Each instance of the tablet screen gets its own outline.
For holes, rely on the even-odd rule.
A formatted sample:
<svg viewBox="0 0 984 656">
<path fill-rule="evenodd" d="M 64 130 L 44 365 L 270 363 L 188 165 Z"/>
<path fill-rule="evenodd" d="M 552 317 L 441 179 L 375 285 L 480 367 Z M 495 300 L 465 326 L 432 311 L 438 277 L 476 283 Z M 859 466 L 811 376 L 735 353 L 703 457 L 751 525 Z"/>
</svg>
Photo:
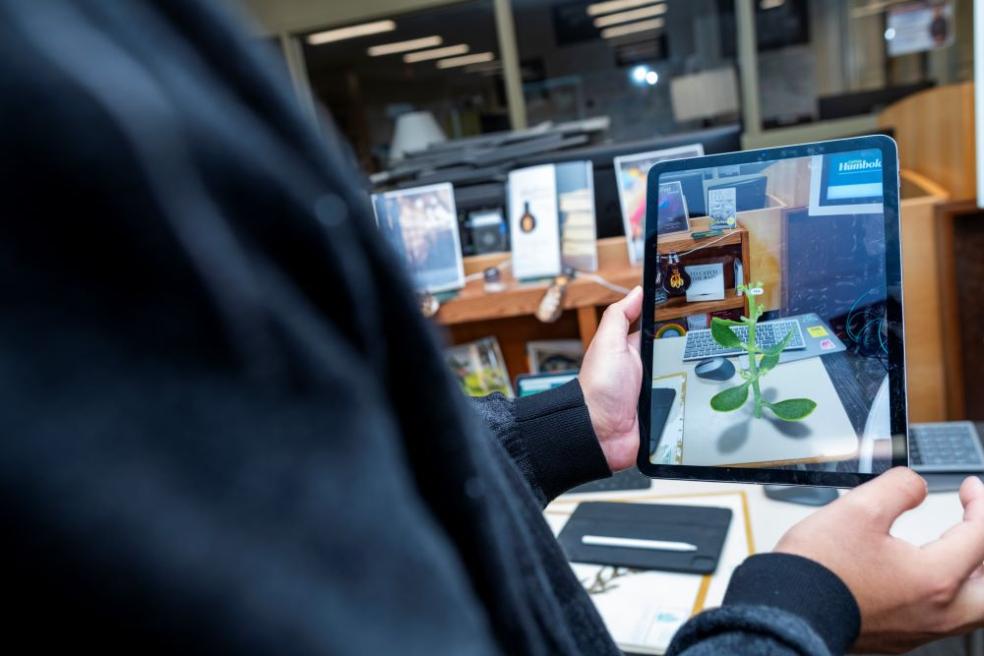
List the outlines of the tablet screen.
<svg viewBox="0 0 984 656">
<path fill-rule="evenodd" d="M 881 137 L 832 142 L 833 148 L 789 149 L 697 158 L 654 168 L 648 185 L 656 200 L 647 215 L 647 313 L 644 329 L 649 389 L 643 391 L 648 447 L 642 456 L 652 475 L 675 476 L 674 467 L 688 468 L 688 477 L 715 477 L 707 468 L 727 468 L 729 479 L 847 484 L 905 461 L 905 409 L 901 343 L 901 303 L 894 143 Z M 740 474 L 742 469 L 825 473 L 833 476 L 778 475 L 772 478 Z"/>
</svg>

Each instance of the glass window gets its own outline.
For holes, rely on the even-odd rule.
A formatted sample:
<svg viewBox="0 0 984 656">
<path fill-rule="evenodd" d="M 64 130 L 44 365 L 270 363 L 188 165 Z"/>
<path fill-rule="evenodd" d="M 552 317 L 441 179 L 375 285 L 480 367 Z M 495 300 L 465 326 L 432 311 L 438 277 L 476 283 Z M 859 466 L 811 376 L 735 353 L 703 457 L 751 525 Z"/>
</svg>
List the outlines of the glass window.
<svg viewBox="0 0 984 656">
<path fill-rule="evenodd" d="M 972 79 L 972 0 L 937 1 L 831 0 L 756 0 L 756 18 L 761 112 L 764 129 L 818 120 L 840 119 L 877 112 L 902 97 L 934 85 Z"/>
<path fill-rule="evenodd" d="M 634 140 L 738 121 L 740 113 L 740 98 L 734 54 L 723 51 L 722 30 L 730 30 L 733 44 L 734 20 L 726 27 L 722 22 L 723 12 L 733 13 L 733 0 L 580 0 L 559 2 L 555 0 L 512 0 L 529 125 L 549 120 L 557 122 L 605 115 L 611 119 L 610 135 L 614 141 Z"/>
<path fill-rule="evenodd" d="M 353 145 L 365 170 L 372 172 L 387 168 L 399 152 L 390 152 L 396 136 L 398 149 L 411 150 L 425 147 L 429 141 L 442 138 L 454 139 L 510 128 L 497 42 L 492 0 L 475 0 L 422 11 L 363 21 L 353 25 L 332 26 L 302 36 L 305 62 L 314 95 L 328 108 L 339 127 Z M 397 136 L 397 126 L 402 123 L 405 129 Z"/>
</svg>

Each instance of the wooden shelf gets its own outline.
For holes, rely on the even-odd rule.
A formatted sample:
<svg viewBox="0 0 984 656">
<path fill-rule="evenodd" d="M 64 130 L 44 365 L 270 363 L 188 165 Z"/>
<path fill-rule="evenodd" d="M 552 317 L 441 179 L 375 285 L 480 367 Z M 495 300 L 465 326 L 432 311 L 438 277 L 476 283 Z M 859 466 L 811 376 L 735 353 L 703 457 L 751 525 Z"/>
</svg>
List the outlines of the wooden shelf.
<svg viewBox="0 0 984 656">
<path fill-rule="evenodd" d="M 543 324 L 533 317 L 551 281 L 521 282 L 512 277 L 510 268 L 501 266 L 511 255 L 507 252 L 466 257 L 464 261 L 465 275 L 476 277 L 454 297 L 442 304 L 434 319 L 446 328 L 452 343 L 463 343 L 491 335 L 497 336 L 510 374 L 514 376 L 527 371 L 526 345 L 530 340 L 580 338 L 586 348 L 597 330 L 601 310 L 623 296 L 584 275 L 571 281 L 566 290 L 561 318 L 554 324 Z M 598 239 L 598 275 L 610 283 L 626 288 L 641 284 L 643 267 L 629 264 L 625 237 Z M 727 247 L 740 249 L 743 261 L 749 262 L 749 233 L 741 227 L 721 237 L 695 241 L 687 234 L 668 237 L 660 246 L 662 251 L 686 252 L 698 245 L 707 245 L 712 249 Z M 675 319 L 691 314 L 744 308 L 744 299 L 729 289 L 724 300 L 688 303 L 685 298 L 675 298 L 655 310 L 657 320 Z M 501 267 L 504 291 L 486 294 L 483 280 L 477 275 L 490 266 Z M 693 222 L 693 230 L 707 230 L 708 219 L 700 218 Z M 750 268 L 746 263 L 746 276 Z"/>
<path fill-rule="evenodd" d="M 677 235 L 667 235 L 659 238 L 658 248 L 660 253 L 681 252 L 689 251 L 700 246 L 706 246 L 712 242 L 714 247 L 741 244 L 747 232 L 743 227 L 739 227 L 718 238 L 707 238 L 699 240 L 692 239 L 689 233 L 681 233 Z M 691 220 L 692 231 L 696 232 L 709 230 L 710 218 L 702 217 Z"/>
<path fill-rule="evenodd" d="M 486 293 L 483 279 L 472 280 L 453 298 L 442 304 L 435 318 L 438 323 L 448 325 L 507 318 L 534 314 L 551 281 L 521 282 L 512 277 L 510 270 L 506 268 L 502 275 L 505 290 L 495 293 Z M 629 265 L 624 237 L 599 240 L 599 268 L 597 275 L 618 286 L 629 288 L 642 283 L 642 265 Z M 601 285 L 586 276 L 576 278 L 568 285 L 563 304 L 564 311 L 608 305 L 620 299 L 622 295 Z M 725 300 L 687 304 L 684 298 L 673 299 L 656 309 L 656 320 L 664 320 L 684 316 L 689 313 L 708 312 L 743 308 L 743 299 L 732 290 L 727 291 Z M 665 237 L 660 243 L 660 252 L 685 252 L 698 246 L 712 243 L 715 248 L 735 245 L 747 246 L 747 231 L 740 227 L 723 236 L 695 241 L 687 234 Z M 510 256 L 507 252 L 465 258 L 465 275 L 479 273 L 486 267 L 499 265 Z M 694 220 L 692 226 L 695 231 L 708 229 L 709 219 L 703 217 Z"/>
<path fill-rule="evenodd" d="M 457 296 L 443 304 L 435 317 L 438 322 L 445 325 L 534 314 L 549 286 L 549 282 L 522 283 L 514 279 L 506 270 L 503 274 L 504 290 L 496 293 L 485 293 L 483 280 L 474 280 L 468 283 Z M 585 277 L 577 277 L 568 285 L 563 304 L 565 310 L 607 305 L 620 299 L 623 296 Z M 611 283 L 627 288 L 642 284 L 642 266 L 626 265 L 601 269 L 597 273 Z"/>
<path fill-rule="evenodd" d="M 655 312 L 655 321 L 665 321 L 693 314 L 714 312 L 737 309 L 744 310 L 745 304 L 745 296 L 738 296 L 733 288 L 725 291 L 725 300 L 703 301 L 688 303 L 685 297 L 670 298 L 667 302 L 656 307 Z"/>
</svg>

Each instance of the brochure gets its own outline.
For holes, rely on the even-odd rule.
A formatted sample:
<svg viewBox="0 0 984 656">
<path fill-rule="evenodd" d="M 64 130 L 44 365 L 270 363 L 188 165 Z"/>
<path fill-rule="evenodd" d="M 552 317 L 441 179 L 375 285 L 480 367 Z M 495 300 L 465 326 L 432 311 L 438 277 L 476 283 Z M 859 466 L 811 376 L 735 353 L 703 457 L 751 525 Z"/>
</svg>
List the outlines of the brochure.
<svg viewBox="0 0 984 656">
<path fill-rule="evenodd" d="M 708 211 L 711 220 L 710 225 L 710 230 L 721 229 L 732 229 L 736 227 L 737 190 L 733 187 L 709 189 L 707 201 Z"/>
<path fill-rule="evenodd" d="M 723 263 L 719 262 L 709 264 L 689 265 L 684 267 L 691 278 L 691 283 L 686 292 L 687 301 L 692 302 L 716 300 L 724 300 L 725 294 Z"/>
<path fill-rule="evenodd" d="M 558 275 L 561 270 L 561 255 L 558 204 L 556 188 L 556 168 L 549 164 L 510 171 L 508 179 L 509 215 L 513 275 L 518 279 L 538 278 Z"/>
</svg>

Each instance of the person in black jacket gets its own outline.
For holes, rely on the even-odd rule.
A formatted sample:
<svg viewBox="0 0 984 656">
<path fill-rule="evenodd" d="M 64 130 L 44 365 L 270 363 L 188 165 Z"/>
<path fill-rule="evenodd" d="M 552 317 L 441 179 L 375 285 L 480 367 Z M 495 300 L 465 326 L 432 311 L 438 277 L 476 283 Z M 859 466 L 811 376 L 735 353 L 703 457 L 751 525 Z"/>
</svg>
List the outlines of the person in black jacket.
<svg viewBox="0 0 984 656">
<path fill-rule="evenodd" d="M 200 0 L 0 0 L 0 290 L 0 427 L 0 504 L 4 521 L 5 640 L 44 653 L 59 648 L 106 653 L 381 654 L 619 654 L 541 516 L 543 505 L 566 488 L 628 465 L 639 445 L 634 410 L 642 371 L 628 327 L 640 314 L 638 290 L 607 310 L 577 382 L 530 399 L 486 398 L 475 412 L 448 376 L 433 329 L 419 314 L 401 266 L 375 233 L 365 192 L 348 151 L 329 127 L 322 134 L 301 115 L 281 74 L 225 10 Z M 694 617 L 675 637 L 670 653 L 839 654 L 851 646 L 894 650 L 980 624 L 984 610 L 984 488 L 969 481 L 961 491 L 966 520 L 930 546 L 914 548 L 887 535 L 895 516 L 921 502 L 926 488 L 912 472 L 895 469 L 816 514 L 786 535 L 775 554 L 753 556 L 736 571 L 723 606 Z"/>
</svg>

